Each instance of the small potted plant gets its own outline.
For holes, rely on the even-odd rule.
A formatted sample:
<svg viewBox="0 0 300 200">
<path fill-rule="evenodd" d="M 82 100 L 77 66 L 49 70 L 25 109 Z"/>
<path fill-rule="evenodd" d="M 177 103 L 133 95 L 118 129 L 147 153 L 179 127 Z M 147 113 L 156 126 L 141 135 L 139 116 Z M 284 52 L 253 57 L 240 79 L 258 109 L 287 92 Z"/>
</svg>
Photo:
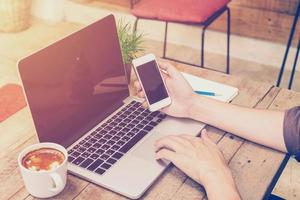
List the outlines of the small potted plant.
<svg viewBox="0 0 300 200">
<path fill-rule="evenodd" d="M 129 22 L 125 22 L 122 19 L 118 21 L 117 25 L 117 29 L 120 43 L 123 60 L 123 61 L 127 75 L 127 79 L 130 84 L 130 81 L 132 64 L 132 60 L 136 58 L 141 54 L 144 52 L 143 41 L 144 35 L 143 33 L 139 33 L 135 30 L 132 30 L 132 26 Z"/>
<path fill-rule="evenodd" d="M 31 12 L 31 7 L 32 1 L 30 0 L 0 0 L 0 31 L 5 32 L 16 32 L 21 31 L 29 27 L 30 26 Z"/>
</svg>

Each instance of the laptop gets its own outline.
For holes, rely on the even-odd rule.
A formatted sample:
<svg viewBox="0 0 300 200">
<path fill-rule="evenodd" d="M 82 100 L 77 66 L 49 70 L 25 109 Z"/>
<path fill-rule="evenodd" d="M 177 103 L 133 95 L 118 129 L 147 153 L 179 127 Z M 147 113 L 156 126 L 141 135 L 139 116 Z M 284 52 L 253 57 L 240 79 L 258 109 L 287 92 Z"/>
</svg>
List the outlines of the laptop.
<svg viewBox="0 0 300 200">
<path fill-rule="evenodd" d="M 40 142 L 55 142 L 68 149 L 68 169 L 70 173 L 130 198 L 135 199 L 139 198 L 163 172 L 170 162 L 155 160 L 154 142 L 158 139 L 167 135 L 188 134 L 196 136 L 205 125 L 188 119 L 176 119 L 159 112 L 151 112 L 141 106 L 141 99 L 130 95 L 129 87 L 120 49 L 115 20 L 112 14 L 48 46 L 19 61 L 18 66 L 19 73 L 36 130 L 37 135 Z"/>
</svg>

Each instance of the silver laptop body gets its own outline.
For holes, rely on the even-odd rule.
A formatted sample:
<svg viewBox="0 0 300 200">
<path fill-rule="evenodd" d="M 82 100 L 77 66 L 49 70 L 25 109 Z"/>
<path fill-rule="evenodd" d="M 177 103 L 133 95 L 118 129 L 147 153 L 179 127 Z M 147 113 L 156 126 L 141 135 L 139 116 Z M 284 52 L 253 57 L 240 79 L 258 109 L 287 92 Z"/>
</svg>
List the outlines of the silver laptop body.
<svg viewBox="0 0 300 200">
<path fill-rule="evenodd" d="M 178 119 L 158 113 L 151 113 L 141 108 L 139 98 L 129 95 L 129 91 L 126 73 L 123 65 L 114 17 L 110 15 L 29 56 L 20 60 L 18 64 L 19 73 L 38 137 L 40 142 L 54 142 L 65 146 L 69 152 L 69 163 L 68 168 L 70 173 L 130 198 L 135 199 L 141 197 L 144 193 L 166 168 L 170 162 L 155 160 L 154 144 L 157 139 L 169 135 L 188 134 L 197 136 L 205 124 L 186 119 Z M 128 118 L 132 113 L 126 115 L 128 110 L 135 106 L 136 113 L 145 114 L 145 119 L 132 118 L 133 125 L 129 125 L 122 121 L 114 122 L 121 117 Z M 130 127 L 144 122 L 148 123 L 148 117 L 152 124 L 137 128 Z M 103 151 L 102 147 L 108 143 L 99 144 L 101 139 L 106 142 L 112 142 Z M 142 131 L 143 137 L 136 138 Z M 127 144 L 135 139 L 134 144 Z M 106 133 L 97 137 L 102 131 Z M 152 130 L 146 132 L 147 127 Z M 107 139 L 100 138 L 104 135 Z M 131 132 L 135 128 L 135 133 Z"/>
</svg>

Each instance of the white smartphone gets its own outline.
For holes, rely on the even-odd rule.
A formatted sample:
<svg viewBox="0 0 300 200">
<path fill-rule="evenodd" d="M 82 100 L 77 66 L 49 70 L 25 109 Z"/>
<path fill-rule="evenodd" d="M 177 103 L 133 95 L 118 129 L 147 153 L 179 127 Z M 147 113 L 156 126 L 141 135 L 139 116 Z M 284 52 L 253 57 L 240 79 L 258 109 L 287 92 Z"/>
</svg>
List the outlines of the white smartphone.
<svg viewBox="0 0 300 200">
<path fill-rule="evenodd" d="M 169 96 L 168 91 L 165 85 L 164 79 L 162 75 L 157 62 L 154 54 L 147 54 L 147 55 L 134 59 L 132 62 L 133 65 L 138 78 L 145 93 L 146 99 L 149 105 L 149 110 L 152 112 L 156 111 L 171 104 L 171 99 Z"/>
</svg>

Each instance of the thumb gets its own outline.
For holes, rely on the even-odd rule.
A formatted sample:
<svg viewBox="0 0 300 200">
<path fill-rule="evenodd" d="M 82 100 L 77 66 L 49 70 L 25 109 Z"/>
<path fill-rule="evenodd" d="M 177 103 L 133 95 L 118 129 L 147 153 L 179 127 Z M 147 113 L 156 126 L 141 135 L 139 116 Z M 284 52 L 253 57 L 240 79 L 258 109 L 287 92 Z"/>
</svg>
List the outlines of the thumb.
<svg viewBox="0 0 300 200">
<path fill-rule="evenodd" d="M 167 62 L 159 62 L 159 67 L 163 70 L 167 71 L 168 75 L 171 77 L 173 77 L 177 76 L 179 72 L 177 70 L 173 65 Z"/>
<path fill-rule="evenodd" d="M 201 132 L 201 137 L 203 140 L 205 142 L 209 144 L 211 144 L 216 145 L 207 134 L 207 130 L 205 129 L 204 128 Z"/>
</svg>

